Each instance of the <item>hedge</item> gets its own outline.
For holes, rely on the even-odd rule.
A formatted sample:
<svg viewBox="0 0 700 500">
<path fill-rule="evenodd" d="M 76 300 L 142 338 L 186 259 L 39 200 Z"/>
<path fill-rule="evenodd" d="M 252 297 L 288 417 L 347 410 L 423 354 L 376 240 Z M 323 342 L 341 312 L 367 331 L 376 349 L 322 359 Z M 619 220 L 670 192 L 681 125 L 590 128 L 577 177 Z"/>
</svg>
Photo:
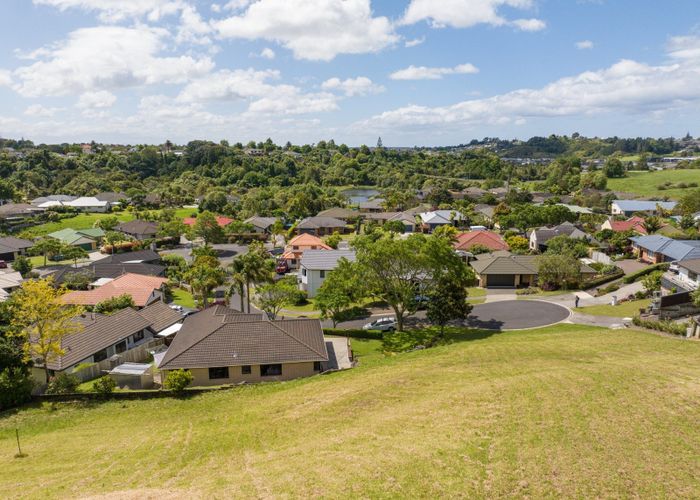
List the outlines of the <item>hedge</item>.
<svg viewBox="0 0 700 500">
<path fill-rule="evenodd" d="M 362 339 L 383 340 L 383 332 L 378 330 L 347 329 L 329 328 L 324 328 L 324 335 L 336 336 Z"/>
<path fill-rule="evenodd" d="M 605 275 L 582 282 L 580 286 L 581 289 L 585 289 L 596 288 L 602 285 L 618 279 L 624 277 L 624 271 L 621 270 L 614 273 Z"/>
<path fill-rule="evenodd" d="M 678 323 L 668 320 L 658 320 L 644 319 L 639 316 L 633 316 L 633 324 L 645 328 L 668 333 L 681 336 L 685 336 L 687 332 L 688 323 Z"/>
<path fill-rule="evenodd" d="M 624 283 L 627 284 L 633 283 L 642 277 L 659 270 L 666 271 L 669 267 L 669 263 L 661 263 L 649 266 L 630 274 L 626 276 L 623 280 Z"/>
</svg>

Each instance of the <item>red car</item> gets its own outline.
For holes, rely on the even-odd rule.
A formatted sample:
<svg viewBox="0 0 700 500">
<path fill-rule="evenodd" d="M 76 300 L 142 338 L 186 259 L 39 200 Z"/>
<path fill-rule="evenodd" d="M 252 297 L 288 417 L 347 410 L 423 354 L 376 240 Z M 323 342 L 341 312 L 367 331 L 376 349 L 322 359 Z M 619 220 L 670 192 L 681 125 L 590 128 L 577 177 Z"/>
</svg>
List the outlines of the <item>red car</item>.
<svg viewBox="0 0 700 500">
<path fill-rule="evenodd" d="M 285 259 L 279 259 L 276 266 L 276 272 L 279 274 L 284 274 L 288 272 L 289 271 L 289 267 Z"/>
</svg>

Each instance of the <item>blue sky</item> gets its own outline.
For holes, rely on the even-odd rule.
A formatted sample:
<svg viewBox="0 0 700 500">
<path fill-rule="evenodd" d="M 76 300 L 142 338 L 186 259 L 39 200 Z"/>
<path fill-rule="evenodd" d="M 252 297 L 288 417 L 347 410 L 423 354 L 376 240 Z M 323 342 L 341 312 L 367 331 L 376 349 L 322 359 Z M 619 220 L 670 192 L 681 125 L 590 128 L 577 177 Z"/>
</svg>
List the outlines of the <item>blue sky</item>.
<svg viewBox="0 0 700 500">
<path fill-rule="evenodd" d="M 180 143 L 195 139 L 242 141 L 272 138 L 277 142 L 311 143 L 330 138 L 352 145 L 374 144 L 380 134 L 387 146 L 456 144 L 487 136 L 514 138 L 578 132 L 590 136 L 678 136 L 695 131 L 700 103 L 700 5 L 697 0 L 417 0 L 217 0 L 4 0 L 0 48 L 0 137 L 27 137 L 39 142 L 77 142 L 160 143 L 167 139 Z"/>
</svg>

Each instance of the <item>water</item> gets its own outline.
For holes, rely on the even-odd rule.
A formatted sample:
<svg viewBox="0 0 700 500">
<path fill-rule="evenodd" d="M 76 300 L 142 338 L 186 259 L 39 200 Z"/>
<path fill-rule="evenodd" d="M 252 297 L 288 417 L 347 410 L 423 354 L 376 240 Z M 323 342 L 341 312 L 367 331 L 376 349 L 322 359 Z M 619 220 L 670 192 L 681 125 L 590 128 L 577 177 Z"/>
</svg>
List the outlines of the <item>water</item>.
<svg viewBox="0 0 700 500">
<path fill-rule="evenodd" d="M 348 198 L 350 204 L 356 205 L 357 204 L 369 201 L 372 198 L 379 194 L 379 191 L 372 189 L 348 189 L 341 192 L 341 194 Z"/>
</svg>

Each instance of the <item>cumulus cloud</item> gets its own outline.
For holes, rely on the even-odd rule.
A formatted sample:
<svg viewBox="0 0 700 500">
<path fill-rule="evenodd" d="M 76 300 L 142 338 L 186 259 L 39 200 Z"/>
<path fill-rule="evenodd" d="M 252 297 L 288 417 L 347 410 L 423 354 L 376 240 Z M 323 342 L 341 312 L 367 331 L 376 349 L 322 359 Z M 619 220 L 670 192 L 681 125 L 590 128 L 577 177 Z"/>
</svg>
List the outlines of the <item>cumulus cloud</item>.
<svg viewBox="0 0 700 500">
<path fill-rule="evenodd" d="M 577 49 L 582 50 L 592 49 L 594 47 L 594 43 L 592 41 L 588 40 L 583 40 L 575 43 L 575 45 Z"/>
<path fill-rule="evenodd" d="M 448 26 L 456 28 L 468 28 L 480 24 L 486 24 L 494 26 L 511 25 L 526 31 L 536 31 L 545 27 L 544 22 L 536 19 L 519 19 L 511 22 L 499 13 L 500 8 L 504 6 L 522 10 L 531 9 L 533 5 L 533 0 L 411 0 L 401 20 L 401 24 L 413 24 L 423 21 L 429 21 L 433 27 L 441 27 Z"/>
<path fill-rule="evenodd" d="M 389 78 L 396 80 L 433 80 L 442 79 L 445 75 L 462 74 L 474 74 L 479 72 L 478 68 L 471 64 L 467 63 L 451 67 L 436 67 L 416 66 L 412 65 L 407 68 L 399 70 L 391 74 Z"/>
<path fill-rule="evenodd" d="M 668 44 L 669 63 L 655 66 L 629 60 L 622 60 L 607 68 L 596 71 L 588 71 L 575 76 L 562 78 L 539 89 L 521 89 L 487 98 L 463 101 L 449 106 L 433 107 L 410 105 L 379 114 L 357 125 L 364 129 L 370 126 L 417 127 L 455 124 L 462 126 L 480 123 L 500 124 L 523 123 L 530 118 L 572 116 L 592 116 L 613 112 L 631 115 L 664 112 L 700 105 L 700 37 L 673 37 Z"/>
<path fill-rule="evenodd" d="M 33 0 L 34 5 L 43 5 L 55 7 L 61 10 L 74 9 L 97 12 L 100 19 L 106 22 L 120 21 L 129 18 L 134 18 L 146 16 L 149 20 L 154 21 L 164 16 L 175 14 L 187 3 L 182 0 Z"/>
<path fill-rule="evenodd" d="M 386 90 L 384 86 L 376 84 L 370 79 L 363 76 L 355 78 L 350 78 L 343 80 L 336 77 L 324 81 L 321 86 L 323 90 L 337 90 L 343 92 L 347 97 L 357 96 L 361 96 L 380 93 Z"/>
<path fill-rule="evenodd" d="M 293 52 L 295 58 L 300 59 L 330 61 L 339 54 L 358 54 L 378 51 L 397 42 L 399 38 L 394 32 L 391 22 L 385 17 L 374 17 L 368 0 L 260 0 L 249 5 L 245 1 L 244 10 L 213 24 L 224 38 L 259 39 L 275 41 Z"/>
<path fill-rule="evenodd" d="M 267 47 L 261 51 L 260 56 L 260 57 L 271 60 L 275 58 L 275 53 L 271 48 Z"/>
<path fill-rule="evenodd" d="M 25 108 L 24 115 L 32 117 L 52 117 L 58 112 L 62 110 L 62 108 L 50 107 L 45 107 L 39 104 L 33 104 Z"/>
<path fill-rule="evenodd" d="M 163 83 L 181 83 L 210 71 L 214 65 L 210 58 L 189 56 L 159 57 L 160 52 L 165 49 L 168 32 L 162 29 L 140 26 L 131 28 L 111 26 L 78 29 L 70 34 L 67 40 L 44 48 L 36 56 L 39 60 L 31 65 L 20 67 L 14 73 L 16 81 L 13 88 L 23 96 L 58 95 Z"/>
<path fill-rule="evenodd" d="M 425 37 L 419 37 L 419 38 L 408 40 L 405 41 L 405 47 L 408 48 L 414 47 L 420 45 L 425 42 Z"/>
<path fill-rule="evenodd" d="M 112 107 L 117 99 L 115 95 L 108 91 L 97 91 L 93 92 L 87 92 L 81 95 L 76 105 L 79 109 L 93 109 L 98 108 L 100 109 Z"/>
<path fill-rule="evenodd" d="M 5 86 L 11 86 L 12 82 L 12 77 L 10 71 L 6 70 L 0 69 L 0 87 Z"/>
</svg>

